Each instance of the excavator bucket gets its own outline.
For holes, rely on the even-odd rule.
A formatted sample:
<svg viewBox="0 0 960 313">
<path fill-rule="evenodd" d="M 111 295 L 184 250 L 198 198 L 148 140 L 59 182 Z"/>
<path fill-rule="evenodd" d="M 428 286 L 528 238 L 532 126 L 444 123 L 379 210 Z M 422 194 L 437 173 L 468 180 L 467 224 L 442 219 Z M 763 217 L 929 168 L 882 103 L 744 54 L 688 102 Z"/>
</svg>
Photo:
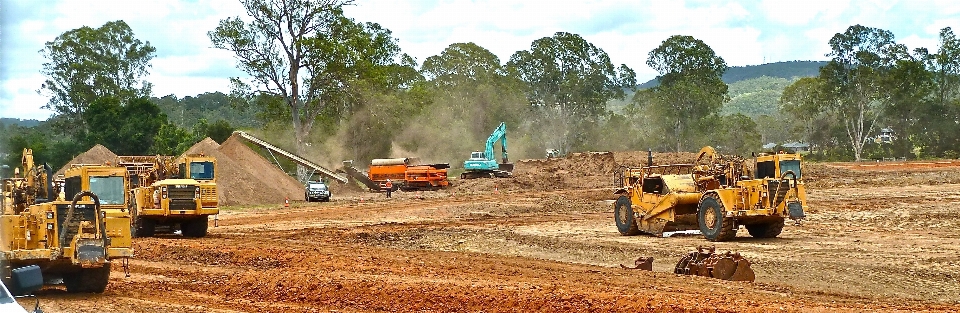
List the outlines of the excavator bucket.
<svg viewBox="0 0 960 313">
<path fill-rule="evenodd" d="M 724 253 L 715 253 L 715 247 L 706 248 L 701 246 L 696 251 L 691 252 L 681 258 L 677 264 L 674 273 L 679 274 L 692 275 L 710 277 L 724 280 L 737 281 L 755 281 L 755 274 L 750 267 L 751 263 L 738 253 L 732 253 L 728 251 Z"/>
</svg>

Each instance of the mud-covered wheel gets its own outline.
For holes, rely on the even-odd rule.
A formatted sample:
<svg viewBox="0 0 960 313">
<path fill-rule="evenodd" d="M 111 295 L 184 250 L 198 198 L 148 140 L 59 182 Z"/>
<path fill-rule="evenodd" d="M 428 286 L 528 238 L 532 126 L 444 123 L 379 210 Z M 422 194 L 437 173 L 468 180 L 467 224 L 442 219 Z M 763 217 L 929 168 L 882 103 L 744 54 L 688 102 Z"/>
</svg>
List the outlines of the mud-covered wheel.
<svg viewBox="0 0 960 313">
<path fill-rule="evenodd" d="M 627 196 L 620 196 L 616 201 L 614 205 L 614 216 L 618 230 L 622 235 L 629 236 L 636 235 L 640 233 L 637 226 L 632 209 L 632 204 L 630 200 Z"/>
<path fill-rule="evenodd" d="M 110 262 L 99 268 L 84 268 L 76 272 L 63 275 L 63 281 L 68 293 L 103 293 L 109 281 L 110 267 L 111 269 Z"/>
<path fill-rule="evenodd" d="M 132 233 L 134 237 L 151 237 L 155 235 L 156 223 L 154 220 L 137 217 L 136 216 L 133 225 L 133 229 Z"/>
<path fill-rule="evenodd" d="M 772 222 L 761 224 L 744 225 L 748 231 L 751 236 L 757 238 L 775 238 L 781 233 L 784 226 L 784 219 L 779 219 L 779 220 Z"/>
<path fill-rule="evenodd" d="M 204 237 L 207 233 L 208 227 L 208 221 L 206 216 L 202 216 L 194 219 L 182 222 L 181 225 L 182 234 L 187 237 L 191 237 L 196 238 Z"/>
<path fill-rule="evenodd" d="M 700 203 L 697 214 L 699 227 L 703 236 L 710 241 L 728 241 L 734 238 L 737 230 L 734 226 L 734 220 L 724 216 L 723 208 L 718 199 L 711 195 L 703 197 Z"/>
</svg>

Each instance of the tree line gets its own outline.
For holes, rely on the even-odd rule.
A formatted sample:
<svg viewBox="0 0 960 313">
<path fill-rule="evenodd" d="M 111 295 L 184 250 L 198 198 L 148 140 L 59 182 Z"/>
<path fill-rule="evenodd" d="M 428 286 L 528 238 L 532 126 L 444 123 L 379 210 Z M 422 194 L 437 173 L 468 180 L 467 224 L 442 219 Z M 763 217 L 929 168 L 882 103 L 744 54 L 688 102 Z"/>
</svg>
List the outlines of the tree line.
<svg viewBox="0 0 960 313">
<path fill-rule="evenodd" d="M 21 147 L 31 146 L 55 165 L 99 142 L 120 154 L 178 154 L 204 136 L 223 136 L 239 125 L 303 155 L 334 166 L 347 158 L 362 164 L 376 157 L 417 156 L 430 161 L 457 164 L 478 149 L 495 126 L 506 121 L 512 159 L 542 157 L 545 148 L 566 151 L 611 150 L 694 151 L 705 145 L 719 146 L 725 152 L 744 154 L 759 151 L 765 141 L 803 141 L 813 144 L 818 157 L 826 159 L 859 159 L 883 154 L 891 156 L 954 157 L 958 131 L 960 62 L 957 42 L 950 28 L 943 29 L 939 51 L 908 50 L 887 31 L 856 25 L 829 40 L 831 60 L 813 77 L 769 81 L 770 88 L 786 88 L 782 95 L 759 93 L 748 101 L 765 103 L 773 109 L 746 111 L 730 105 L 731 91 L 722 79 L 729 66 L 704 42 L 691 36 L 673 35 L 646 54 L 646 64 L 658 72 L 655 87 L 638 90 L 634 69 L 614 64 L 605 52 L 576 33 L 562 32 L 536 40 L 504 61 L 476 43 L 455 43 L 420 62 L 403 53 L 390 30 L 371 22 L 359 22 L 344 15 L 342 8 L 353 1 L 259 1 L 243 1 L 248 17 L 225 17 L 208 35 L 214 47 L 234 53 L 238 67 L 249 76 L 231 78 L 231 94 L 211 93 L 181 99 L 171 96 L 151 98 L 151 83 L 145 80 L 156 48 L 137 39 L 124 21 L 114 21 L 97 28 L 83 27 L 68 31 L 46 44 L 44 74 L 48 78 L 41 91 L 51 99 L 45 106 L 57 115 L 35 128 L 6 128 L 0 141 L 8 153 L 7 164 L 17 164 Z M 879 126 L 896 129 L 898 139 L 884 146 L 871 141 Z M 245 122 L 232 126 L 227 120 Z"/>
</svg>

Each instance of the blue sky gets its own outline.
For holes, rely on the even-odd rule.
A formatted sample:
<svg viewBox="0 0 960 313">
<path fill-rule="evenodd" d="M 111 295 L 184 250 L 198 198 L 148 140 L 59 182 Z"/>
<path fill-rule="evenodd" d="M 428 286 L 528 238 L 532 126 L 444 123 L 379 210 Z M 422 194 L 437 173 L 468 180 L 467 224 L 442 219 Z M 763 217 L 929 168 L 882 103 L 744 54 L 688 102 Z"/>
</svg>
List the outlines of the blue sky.
<svg viewBox="0 0 960 313">
<path fill-rule="evenodd" d="M 376 22 L 393 31 L 402 49 L 420 62 L 430 56 L 438 54 L 451 43 L 473 42 L 495 53 L 504 63 L 515 51 L 528 49 L 531 42 L 559 31 L 576 33 L 607 52 L 615 64 L 626 64 L 636 71 L 640 82 L 654 78 L 657 74 L 645 64 L 647 53 L 671 35 L 691 35 L 708 43 L 731 67 L 794 60 L 826 60 L 829 38 L 851 25 L 860 24 L 892 31 L 900 42 L 911 48 L 924 47 L 934 50 L 938 49 L 937 34 L 941 28 L 949 26 L 960 32 L 960 1 L 949 0 L 881 1 L 621 1 L 571 1 L 503 0 L 499 1 L 431 0 L 409 1 L 357 0 L 356 5 L 345 8 L 346 14 L 358 21 Z M 148 79 L 154 84 L 154 95 L 194 96 L 204 92 L 229 91 L 228 77 L 240 75 L 229 52 L 213 49 L 206 35 L 222 18 L 245 15 L 239 0 L 155 0 L 145 1 L 111 0 L 90 1 L 84 0 L 0 0 L 0 117 L 45 119 L 53 113 L 39 108 L 49 100 L 36 93 L 44 79 L 40 71 L 45 60 L 38 52 L 46 42 L 66 31 L 84 26 L 98 27 L 109 21 L 122 19 L 130 25 L 136 37 L 158 48 Z"/>
</svg>

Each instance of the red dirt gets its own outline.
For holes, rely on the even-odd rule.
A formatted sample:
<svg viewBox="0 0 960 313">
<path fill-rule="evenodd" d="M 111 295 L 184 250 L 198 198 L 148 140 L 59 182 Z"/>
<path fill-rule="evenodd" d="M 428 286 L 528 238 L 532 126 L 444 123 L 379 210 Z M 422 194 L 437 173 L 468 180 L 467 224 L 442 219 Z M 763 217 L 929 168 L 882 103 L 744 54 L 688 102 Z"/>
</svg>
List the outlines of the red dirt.
<svg viewBox="0 0 960 313">
<path fill-rule="evenodd" d="M 844 164 L 805 164 L 810 209 L 803 225 L 788 225 L 777 239 L 752 239 L 742 230 L 736 240 L 716 244 L 718 250 L 738 251 L 753 262 L 757 282 L 733 282 L 672 274 L 673 266 L 682 255 L 700 245 L 714 245 L 697 236 L 662 238 L 646 236 L 620 237 L 612 220 L 611 170 L 622 164 L 641 165 L 646 162 L 646 152 L 626 153 L 575 154 L 560 160 L 520 160 L 513 178 L 454 181 L 456 187 L 438 192 L 398 193 L 389 201 L 379 194 L 336 195 L 331 203 L 311 204 L 299 202 L 287 209 L 267 208 L 225 209 L 208 237 L 197 239 L 170 237 L 135 239 L 136 258 L 130 262 L 132 275 L 127 279 L 117 265 L 105 294 L 68 295 L 59 288 L 47 288 L 39 294 L 45 312 L 307 312 L 330 311 L 365 312 L 537 311 L 646 312 L 796 312 L 933 311 L 954 312 L 960 310 L 960 235 L 960 184 L 939 182 L 960 176 L 960 166 L 941 166 L 935 171 L 891 164 L 881 169 L 844 168 Z M 654 272 L 621 270 L 619 264 L 630 264 L 639 256 L 654 256 Z M 681 162 L 690 162 L 689 154 L 673 156 Z"/>
</svg>

